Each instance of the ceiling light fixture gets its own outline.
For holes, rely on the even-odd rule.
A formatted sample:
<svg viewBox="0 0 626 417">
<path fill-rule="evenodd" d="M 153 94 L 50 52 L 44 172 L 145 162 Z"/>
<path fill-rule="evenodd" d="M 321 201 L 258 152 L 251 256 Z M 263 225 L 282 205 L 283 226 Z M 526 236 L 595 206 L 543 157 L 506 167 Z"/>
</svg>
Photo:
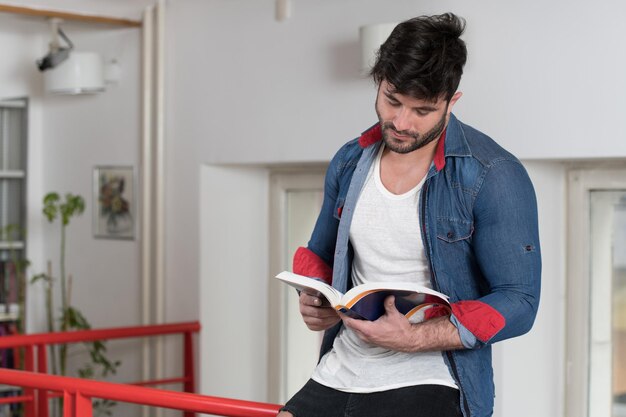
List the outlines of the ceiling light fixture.
<svg viewBox="0 0 626 417">
<path fill-rule="evenodd" d="M 85 94 L 101 92 L 105 90 L 103 60 L 99 54 L 92 52 L 79 52 L 74 50 L 74 45 L 60 28 L 61 19 L 53 18 L 50 22 L 52 39 L 49 45 L 49 53 L 36 62 L 39 70 L 43 72 L 45 89 L 47 93 L 58 94 Z M 65 46 L 61 46 L 60 37 L 65 42 Z"/>
<path fill-rule="evenodd" d="M 49 45 L 49 53 L 36 62 L 40 71 L 45 71 L 56 67 L 63 62 L 69 57 L 70 52 L 73 48 L 73 44 L 61 29 L 60 26 L 63 20 L 56 18 L 50 19 L 52 39 Z M 59 35 L 66 43 L 68 47 L 62 47 L 59 40 Z"/>
</svg>

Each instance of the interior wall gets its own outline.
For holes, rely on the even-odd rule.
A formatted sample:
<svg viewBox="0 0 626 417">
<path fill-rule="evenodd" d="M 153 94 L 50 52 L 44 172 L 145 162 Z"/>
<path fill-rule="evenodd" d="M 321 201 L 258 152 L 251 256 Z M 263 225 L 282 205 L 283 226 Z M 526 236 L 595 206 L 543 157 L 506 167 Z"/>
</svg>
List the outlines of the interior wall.
<svg viewBox="0 0 626 417">
<path fill-rule="evenodd" d="M 199 172 L 200 186 L 197 191 L 200 196 L 200 215 L 198 220 L 203 238 L 200 242 L 201 274 L 209 279 L 201 280 L 199 288 L 200 314 L 202 318 L 200 380 L 200 392 L 208 395 L 267 402 L 268 290 L 269 251 L 267 245 L 269 234 L 268 220 L 269 216 L 269 170 L 262 168 L 242 168 L 211 166 L 203 166 Z"/>
<path fill-rule="evenodd" d="M 454 111 L 462 119 L 489 134 L 523 159 L 563 159 L 626 155 L 626 141 L 617 140 L 626 130 L 620 114 L 626 98 L 616 93 L 625 81 L 620 74 L 626 71 L 626 53 L 609 46 L 626 31 L 620 20 L 626 5 L 616 0 L 593 2 L 584 0 L 543 2 L 518 0 L 503 2 L 488 0 L 483 2 L 398 0 L 392 3 L 381 0 L 292 0 L 293 16 L 284 22 L 274 21 L 274 0 L 180 0 L 168 3 L 167 26 L 167 200 L 167 277 L 184 277 L 186 285 L 168 278 L 166 307 L 168 320 L 175 321 L 199 316 L 195 296 L 199 274 L 199 257 L 185 246 L 200 239 L 196 225 L 180 219 L 198 218 L 199 201 L 192 191 L 198 189 L 198 168 L 201 164 L 290 163 L 328 161 L 343 142 L 354 137 L 376 120 L 373 104 L 375 93 L 372 83 L 359 74 L 358 26 L 369 23 L 398 21 L 422 13 L 433 13 L 453 10 L 469 21 L 465 37 L 470 57 L 461 86 L 464 95 Z"/>
<path fill-rule="evenodd" d="M 41 23 L 0 13 L 0 44 L 7 59 L 0 60 L 0 98 L 28 98 L 28 141 L 27 145 L 28 159 L 27 167 L 28 175 L 26 181 L 28 202 L 40 201 L 43 187 L 43 166 L 42 99 L 41 95 L 42 83 L 33 61 L 39 52 L 44 39 L 41 30 Z M 43 224 L 40 205 L 29 204 L 27 215 L 27 248 L 26 255 L 32 262 L 31 269 L 43 272 L 45 266 L 42 255 L 44 250 L 42 230 Z M 31 331 L 43 329 L 43 321 L 35 319 L 44 315 L 42 294 L 36 291 L 28 291 L 29 298 L 26 328 Z"/>
<path fill-rule="evenodd" d="M 497 358 L 494 365 L 496 374 L 496 416 L 521 417 L 530 415 L 543 417 L 564 416 L 565 360 L 565 333 L 566 327 L 565 306 L 566 270 L 565 266 L 566 236 L 566 178 L 568 167 L 565 163 L 550 161 L 523 161 L 535 188 L 538 204 L 540 238 L 542 255 L 542 273 L 541 300 L 536 320 L 532 330 L 526 335 L 496 344 Z"/>
<path fill-rule="evenodd" d="M 29 99 L 28 186 L 28 228 L 27 257 L 32 261 L 30 276 L 45 271 L 47 259 L 51 261 L 56 282 L 55 313 L 59 306 L 59 222 L 48 224 L 42 213 L 42 200 L 45 193 L 52 191 L 79 194 L 85 199 L 86 209 L 83 215 L 72 220 L 67 230 L 66 269 L 73 278 L 71 301 L 87 318 L 93 327 L 114 327 L 140 324 L 139 240 L 116 240 L 94 239 L 92 227 L 92 218 L 94 205 L 92 180 L 93 168 L 97 165 L 130 165 L 138 167 L 140 128 L 140 30 L 66 22 L 62 27 L 78 50 L 100 52 L 105 59 L 117 59 L 123 69 L 120 81 L 101 94 L 76 96 L 51 96 L 44 93 L 42 76 L 36 68 L 35 61 L 47 52 L 49 39 L 49 24 L 43 19 L 0 13 L 0 44 L 3 54 L 0 64 L 0 98 L 25 97 Z M 139 340 L 108 342 L 108 355 L 112 360 L 122 360 L 122 366 L 113 380 L 128 381 L 140 379 L 140 355 Z M 42 284 L 28 285 L 27 332 L 47 332 Z M 70 369 L 79 368 L 86 360 L 82 346 L 77 346 L 70 351 Z M 128 407 L 120 405 L 115 409 L 118 416 L 130 412 Z M 40 7 L 56 7 L 55 2 L 37 2 Z M 90 9 L 89 2 L 82 2 L 85 11 Z"/>
</svg>

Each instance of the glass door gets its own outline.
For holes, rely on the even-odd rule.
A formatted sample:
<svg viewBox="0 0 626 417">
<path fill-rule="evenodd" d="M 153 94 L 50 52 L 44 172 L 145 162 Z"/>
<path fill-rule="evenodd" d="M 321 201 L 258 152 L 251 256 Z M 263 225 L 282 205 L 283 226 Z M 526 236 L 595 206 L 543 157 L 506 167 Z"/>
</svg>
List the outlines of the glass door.
<svg viewBox="0 0 626 417">
<path fill-rule="evenodd" d="M 626 164 L 605 162 L 602 166 L 571 170 L 568 175 L 567 257 L 566 292 L 566 338 L 565 417 L 626 417 Z"/>
<path fill-rule="evenodd" d="M 590 194 L 590 311 L 589 370 L 589 417 L 626 417 L 626 190 L 592 190 Z"/>
</svg>

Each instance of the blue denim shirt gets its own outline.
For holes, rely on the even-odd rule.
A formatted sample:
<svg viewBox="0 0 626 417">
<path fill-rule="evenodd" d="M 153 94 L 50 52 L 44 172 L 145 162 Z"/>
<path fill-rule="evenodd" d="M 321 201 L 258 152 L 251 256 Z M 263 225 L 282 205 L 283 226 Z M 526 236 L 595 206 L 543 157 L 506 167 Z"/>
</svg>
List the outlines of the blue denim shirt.
<svg viewBox="0 0 626 417">
<path fill-rule="evenodd" d="M 460 389 L 462 411 L 465 417 L 492 416 L 495 391 L 493 381 L 491 343 L 524 334 L 532 328 L 539 304 L 541 264 L 535 192 L 522 163 L 484 134 L 460 122 L 451 114 L 446 131 L 439 141 L 437 151 L 421 192 L 419 213 L 424 244 L 430 265 L 433 288 L 448 295 L 452 304 L 451 320 L 458 329 L 465 349 L 442 352 L 444 359 Z M 330 162 L 325 181 L 325 195 L 321 212 L 305 253 L 296 253 L 293 271 L 310 276 L 322 275 L 317 260 L 332 273 L 332 285 L 343 293 L 352 285 L 350 277 L 352 254 L 349 232 L 354 209 L 371 164 L 381 143 L 380 126 L 375 125 L 358 138 L 345 144 Z M 321 351 L 322 355 L 330 349 L 340 327 L 340 323 L 325 333 Z"/>
</svg>

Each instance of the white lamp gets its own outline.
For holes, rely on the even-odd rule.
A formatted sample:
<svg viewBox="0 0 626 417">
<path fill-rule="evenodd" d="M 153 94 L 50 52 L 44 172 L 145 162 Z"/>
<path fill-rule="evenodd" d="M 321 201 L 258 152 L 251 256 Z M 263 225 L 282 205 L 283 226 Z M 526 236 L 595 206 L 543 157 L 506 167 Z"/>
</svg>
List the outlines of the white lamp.
<svg viewBox="0 0 626 417">
<path fill-rule="evenodd" d="M 91 52 L 80 52 L 72 51 L 67 59 L 55 67 L 44 72 L 44 78 L 45 90 L 50 93 L 57 94 L 84 94 L 101 92 L 105 90 L 105 86 L 103 74 L 103 60 L 99 54 Z"/>
<path fill-rule="evenodd" d="M 385 42 L 397 24 L 398 23 L 383 23 L 381 24 L 373 24 L 362 26 L 359 29 L 361 52 L 361 70 L 363 74 L 367 74 L 371 69 L 375 62 L 376 54 L 381 45 Z"/>
</svg>

